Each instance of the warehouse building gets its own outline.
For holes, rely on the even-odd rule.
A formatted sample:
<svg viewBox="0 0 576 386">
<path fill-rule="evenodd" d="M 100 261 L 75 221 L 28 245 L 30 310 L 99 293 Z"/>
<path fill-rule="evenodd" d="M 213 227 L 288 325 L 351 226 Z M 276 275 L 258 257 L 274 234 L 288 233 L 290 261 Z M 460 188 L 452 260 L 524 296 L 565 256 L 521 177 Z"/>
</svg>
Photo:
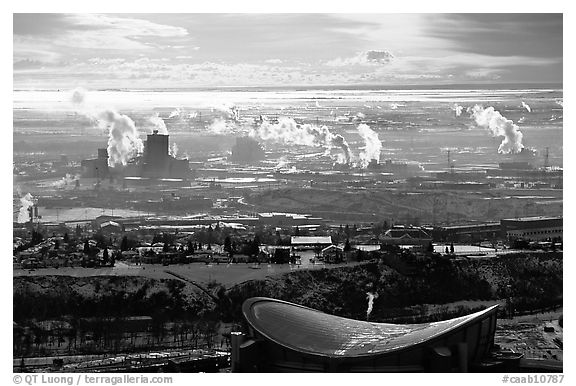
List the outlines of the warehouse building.
<svg viewBox="0 0 576 386">
<path fill-rule="evenodd" d="M 510 219 L 501 219 L 501 229 L 508 239 L 521 239 L 537 241 L 558 238 L 562 239 L 563 231 L 563 220 L 562 216 L 554 217 L 539 216 L 537 217 L 529 217 Z"/>
</svg>

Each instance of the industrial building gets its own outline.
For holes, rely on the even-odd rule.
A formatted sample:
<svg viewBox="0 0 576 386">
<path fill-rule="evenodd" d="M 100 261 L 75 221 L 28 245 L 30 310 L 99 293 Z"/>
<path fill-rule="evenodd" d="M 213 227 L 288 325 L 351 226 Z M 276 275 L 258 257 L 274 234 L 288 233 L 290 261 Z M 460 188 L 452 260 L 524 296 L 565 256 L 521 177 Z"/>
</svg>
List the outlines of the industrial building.
<svg viewBox="0 0 576 386">
<path fill-rule="evenodd" d="M 280 300 L 256 297 L 246 300 L 242 306 L 243 315 L 249 326 L 247 334 L 232 333 L 232 371 L 237 372 L 424 372 L 485 371 L 485 365 L 496 363 L 487 361 L 494 344 L 497 305 L 475 313 L 457 318 L 433 323 L 415 324 L 388 324 L 354 320 L 326 314 L 310 308 Z"/>
<path fill-rule="evenodd" d="M 191 171 L 187 159 L 177 159 L 169 154 L 169 135 L 158 134 L 158 130 L 154 130 L 152 134 L 147 135 L 147 140 L 144 147 L 144 152 L 125 166 L 114 171 L 126 177 L 133 177 L 147 179 L 187 179 L 190 175 Z M 108 164 L 108 153 L 106 149 L 98 149 L 98 158 L 85 160 L 81 162 L 84 177 L 91 178 L 104 178 L 110 175 L 113 170 Z"/>
<path fill-rule="evenodd" d="M 510 219 L 501 219 L 501 229 L 508 239 L 522 239 L 535 241 L 558 238 L 562 239 L 563 231 L 563 219 L 561 216 L 557 217 L 551 217 L 540 216 L 536 217 L 529 217 Z"/>
<path fill-rule="evenodd" d="M 104 178 L 108 177 L 109 173 L 108 158 L 108 154 L 107 149 L 103 148 L 98 148 L 98 155 L 96 159 L 89 159 L 81 161 L 82 173 L 83 177 L 90 178 Z"/>
<path fill-rule="evenodd" d="M 461 225 L 443 226 L 435 228 L 432 232 L 432 234 L 434 241 L 470 242 L 488 240 L 494 240 L 503 237 L 501 230 L 501 224 L 497 222 L 492 223 L 471 224 Z"/>
<path fill-rule="evenodd" d="M 172 157 L 169 153 L 169 135 L 158 134 L 158 130 L 154 130 L 152 135 L 147 135 L 147 140 L 145 143 L 143 155 L 136 164 L 132 164 L 126 169 L 125 174 L 127 176 L 150 178 L 170 178 L 185 179 L 189 177 L 190 173 L 189 163 L 187 159 L 179 159 Z"/>
</svg>

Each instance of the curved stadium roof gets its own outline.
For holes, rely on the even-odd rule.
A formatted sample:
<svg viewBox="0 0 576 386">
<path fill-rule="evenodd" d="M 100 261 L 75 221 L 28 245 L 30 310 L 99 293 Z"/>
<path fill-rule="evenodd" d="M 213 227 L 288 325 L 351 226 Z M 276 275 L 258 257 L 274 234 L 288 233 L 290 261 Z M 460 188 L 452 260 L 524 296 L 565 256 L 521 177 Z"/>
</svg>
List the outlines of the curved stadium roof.
<svg viewBox="0 0 576 386">
<path fill-rule="evenodd" d="M 456 329 L 480 321 L 499 306 L 496 305 L 476 313 L 457 318 L 439 322 L 419 324 L 397 324 L 375 323 L 350 319 L 327 314 L 307 307 L 275 299 L 257 297 L 246 300 L 242 307 L 244 316 L 253 328 L 265 337 L 278 344 L 298 352 L 329 357 L 356 357 L 371 356 L 391 353 L 416 346 L 447 334 Z"/>
</svg>

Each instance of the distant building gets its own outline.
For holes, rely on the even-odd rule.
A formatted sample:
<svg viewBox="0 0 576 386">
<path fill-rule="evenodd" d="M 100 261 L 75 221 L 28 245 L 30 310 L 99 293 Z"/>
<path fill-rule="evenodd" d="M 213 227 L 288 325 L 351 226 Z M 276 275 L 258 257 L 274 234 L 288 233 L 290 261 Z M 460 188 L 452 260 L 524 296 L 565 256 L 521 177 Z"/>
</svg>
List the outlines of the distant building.
<svg viewBox="0 0 576 386">
<path fill-rule="evenodd" d="M 432 237 L 422 228 L 418 227 L 414 227 L 394 226 L 394 227 L 386 231 L 382 239 L 382 244 L 393 245 L 422 245 L 426 246 L 432 242 Z"/>
<path fill-rule="evenodd" d="M 434 241 L 472 242 L 473 241 L 493 240 L 503 237 L 501 230 L 501 223 L 483 223 L 481 224 L 473 224 L 444 226 L 433 228 L 432 234 Z"/>
<path fill-rule="evenodd" d="M 145 144 L 144 153 L 139 165 L 138 176 L 152 178 L 187 178 L 190 174 L 189 164 L 187 159 L 177 159 L 169 154 L 169 136 L 160 134 L 155 130 L 152 134 L 147 136 L 147 140 Z"/>
<path fill-rule="evenodd" d="M 169 136 L 160 134 L 155 129 L 152 134 L 148 135 L 144 148 L 144 153 L 138 157 L 130 161 L 127 166 L 120 168 L 123 175 L 129 177 L 156 178 L 167 179 L 185 179 L 190 177 L 191 172 L 188 159 L 178 159 L 169 154 Z M 105 178 L 109 176 L 113 169 L 108 167 L 108 154 L 106 149 L 98 149 L 98 158 L 85 160 L 81 161 L 82 169 L 82 175 L 87 178 Z"/>
<path fill-rule="evenodd" d="M 502 232 L 510 239 L 522 239 L 535 241 L 563 237 L 563 216 L 555 217 L 537 216 L 539 217 L 529 217 L 510 219 L 502 219 L 501 224 Z"/>
<path fill-rule="evenodd" d="M 335 245 L 331 245 L 327 247 L 326 247 L 321 251 L 321 255 L 324 261 L 328 263 L 339 263 L 343 261 L 344 257 L 344 252 L 343 248 Z"/>
<path fill-rule="evenodd" d="M 494 338 L 496 329 L 497 305 L 479 312 L 453 319 L 432 323 L 402 325 L 359 321 L 326 314 L 310 308 L 280 300 L 265 298 L 250 298 L 243 303 L 242 312 L 249 326 L 248 334 L 232 333 L 232 372 L 429 372 L 478 371 L 489 357 L 490 352 L 494 347 Z"/>
<path fill-rule="evenodd" d="M 108 154 L 107 149 L 103 148 L 98 148 L 98 157 L 94 159 L 81 160 L 82 176 L 86 178 L 98 178 L 100 179 L 109 177 Z"/>
<path fill-rule="evenodd" d="M 315 248 L 319 246 L 323 248 L 332 245 L 332 240 L 331 236 L 291 236 L 291 246 L 296 248 L 301 249 Z"/>
<path fill-rule="evenodd" d="M 118 222 L 112 221 L 106 221 L 102 223 L 101 224 L 99 230 L 105 235 L 117 234 L 122 233 L 123 229 L 122 224 L 121 226 Z"/>
</svg>

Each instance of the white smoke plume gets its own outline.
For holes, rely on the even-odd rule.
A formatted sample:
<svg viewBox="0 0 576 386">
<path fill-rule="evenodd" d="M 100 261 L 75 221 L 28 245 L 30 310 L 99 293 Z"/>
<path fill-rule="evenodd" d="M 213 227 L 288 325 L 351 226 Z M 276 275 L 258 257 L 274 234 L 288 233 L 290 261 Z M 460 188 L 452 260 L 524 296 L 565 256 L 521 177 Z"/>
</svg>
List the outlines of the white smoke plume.
<svg viewBox="0 0 576 386">
<path fill-rule="evenodd" d="M 523 116 L 519 119 L 518 118 L 518 123 L 522 124 L 522 122 L 523 124 L 526 118 Z"/>
<path fill-rule="evenodd" d="M 172 144 L 169 150 L 169 155 L 175 158 L 177 157 L 179 149 L 178 148 L 177 144 L 174 142 L 172 142 Z"/>
<path fill-rule="evenodd" d="M 382 144 L 379 138 L 377 133 L 372 130 L 368 125 L 364 124 L 360 124 L 357 128 L 358 132 L 363 139 L 365 143 L 364 151 L 360 153 L 360 163 L 363 168 L 367 167 L 371 160 L 376 160 L 377 163 L 379 163 L 381 150 L 382 150 Z"/>
<path fill-rule="evenodd" d="M 78 87 L 72 91 L 71 100 L 74 105 L 83 105 L 86 99 L 87 92 L 84 88 Z"/>
<path fill-rule="evenodd" d="M 143 151 L 143 143 L 139 136 L 138 131 L 132 119 L 126 115 L 124 115 L 112 110 L 108 110 L 99 113 L 97 118 L 101 127 L 109 129 L 108 149 L 107 149 L 109 157 L 108 162 L 109 166 L 113 167 L 117 165 L 126 165 L 130 158 Z"/>
<path fill-rule="evenodd" d="M 74 175 L 67 173 L 63 178 L 51 184 L 51 186 L 59 188 L 63 188 L 66 186 L 73 185 L 75 182 L 80 176 L 81 175 Z"/>
<path fill-rule="evenodd" d="M 469 110 L 477 125 L 483 127 L 490 129 L 493 136 L 504 137 L 498 149 L 498 153 L 507 154 L 511 153 L 514 154 L 519 153 L 524 147 L 522 143 L 523 135 L 518 126 L 508 119 L 504 117 L 497 111 L 492 106 L 485 109 L 480 105 L 476 105 Z"/>
<path fill-rule="evenodd" d="M 210 105 L 211 111 L 215 110 L 223 112 L 228 114 L 228 118 L 229 118 L 235 121 L 239 120 L 240 116 L 240 109 L 234 104 L 230 102 L 222 102 L 224 103 Z"/>
<path fill-rule="evenodd" d="M 172 111 L 169 115 L 168 119 L 176 118 L 180 117 L 181 113 L 181 109 L 180 108 L 176 108 L 176 109 Z"/>
<path fill-rule="evenodd" d="M 231 134 L 235 132 L 235 125 L 229 122 L 222 118 L 215 118 L 212 123 L 208 126 L 208 130 L 212 133 L 218 135 L 224 135 Z"/>
<path fill-rule="evenodd" d="M 522 107 L 526 109 L 529 112 L 531 112 L 531 107 L 523 101 L 521 103 Z"/>
<path fill-rule="evenodd" d="M 29 193 L 27 193 L 27 194 L 20 198 L 21 207 L 19 211 L 18 218 L 18 223 L 24 223 L 28 221 L 29 220 L 29 216 L 28 209 L 34 205 L 33 196 Z"/>
<path fill-rule="evenodd" d="M 460 117 L 463 110 L 463 106 L 459 105 L 456 102 L 452 107 L 452 109 L 455 113 L 456 117 Z"/>
<path fill-rule="evenodd" d="M 149 122 L 153 124 L 155 129 L 158 130 L 158 134 L 166 135 L 168 134 L 168 130 L 164 121 L 159 115 L 157 112 L 156 114 L 149 118 Z"/>
<path fill-rule="evenodd" d="M 368 319 L 373 309 L 373 306 L 374 300 L 378 298 L 378 293 L 367 292 L 366 295 L 367 295 L 366 299 L 368 300 L 368 305 L 366 313 L 367 320 Z"/>
<path fill-rule="evenodd" d="M 405 106 L 397 103 L 390 103 L 390 108 L 393 110 L 395 110 L 399 108 L 400 107 Z"/>
<path fill-rule="evenodd" d="M 274 170 L 277 171 L 288 166 L 288 162 L 285 157 L 281 157 L 279 160 L 278 164 L 274 167 Z"/>
<path fill-rule="evenodd" d="M 262 120 L 262 123 L 256 127 L 252 128 L 249 135 L 267 141 L 272 141 L 285 144 L 311 146 L 318 147 L 324 147 L 329 151 L 332 147 L 337 147 L 341 148 L 344 154 L 344 162 L 350 162 L 351 156 L 350 148 L 345 138 L 338 134 L 333 134 L 327 126 L 319 126 L 308 124 L 297 124 L 292 118 L 280 117 L 277 123 L 272 123 L 266 120 Z"/>
<path fill-rule="evenodd" d="M 194 111 L 194 112 L 189 113 L 187 117 L 189 118 L 187 119 L 193 119 L 197 117 L 198 115 L 198 113 Z"/>
<path fill-rule="evenodd" d="M 555 103 L 562 107 L 563 107 L 563 100 L 556 100 Z"/>
</svg>

